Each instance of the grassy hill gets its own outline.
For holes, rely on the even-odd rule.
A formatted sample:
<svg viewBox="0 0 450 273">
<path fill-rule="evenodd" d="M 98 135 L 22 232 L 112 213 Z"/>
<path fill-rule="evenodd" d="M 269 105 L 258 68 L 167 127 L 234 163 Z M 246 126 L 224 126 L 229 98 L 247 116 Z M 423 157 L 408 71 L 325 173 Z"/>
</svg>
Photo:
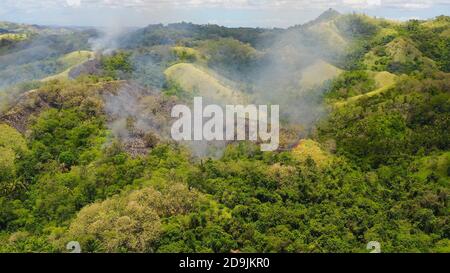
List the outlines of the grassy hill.
<svg viewBox="0 0 450 273">
<path fill-rule="evenodd" d="M 300 86 L 304 88 L 310 88 L 315 86 L 319 86 L 325 83 L 326 81 L 331 80 L 338 76 L 342 71 L 342 70 L 322 60 L 318 60 L 311 65 L 306 68 L 302 70 L 301 75 L 300 82 Z"/>
<path fill-rule="evenodd" d="M 211 71 L 203 67 L 194 64 L 186 63 L 179 63 L 168 68 L 164 73 L 169 81 L 173 81 L 179 84 L 181 88 L 188 92 L 193 96 L 197 95 L 202 96 L 214 102 L 220 103 L 241 104 L 248 100 L 242 92 L 233 89 L 220 82 L 217 75 Z"/>
<path fill-rule="evenodd" d="M 326 46 L 331 48 L 333 47 L 340 48 L 344 48 L 350 43 L 346 39 L 340 32 L 336 24 L 335 20 L 329 20 L 327 21 L 323 21 L 312 25 L 307 28 L 307 31 L 311 33 L 316 36 L 316 39 L 326 41 Z"/>
<path fill-rule="evenodd" d="M 419 67 L 423 69 L 436 69 L 436 65 L 434 61 L 424 56 L 421 51 L 417 48 L 411 40 L 401 37 L 395 39 L 384 46 L 368 53 L 365 57 L 364 63 L 369 69 L 378 71 L 383 70 L 388 70 L 397 73 L 406 73 Z"/>
<path fill-rule="evenodd" d="M 13 41 L 13 42 L 26 40 L 27 39 L 27 35 L 26 34 L 8 33 L 3 33 L 5 34 L 0 34 L 0 43 L 6 40 L 7 41 Z"/>
<path fill-rule="evenodd" d="M 333 106 L 340 107 L 348 103 L 356 102 L 357 101 L 363 98 L 366 98 L 381 94 L 382 93 L 389 90 L 391 88 L 395 86 L 395 81 L 396 83 L 397 76 L 393 74 L 386 71 L 378 72 L 374 72 L 370 71 L 369 73 L 370 77 L 374 79 L 376 85 L 376 89 L 370 91 L 363 94 L 358 95 L 350 97 L 343 101 L 339 101 L 333 104 L 335 105 Z"/>
<path fill-rule="evenodd" d="M 69 53 L 61 57 L 57 60 L 65 70 L 55 75 L 50 76 L 43 79 L 41 80 L 44 81 L 48 81 L 58 79 L 68 79 L 69 77 L 69 72 L 74 68 L 79 65 L 83 64 L 85 62 L 94 58 L 94 53 L 91 51 L 75 51 L 71 53 Z"/>
<path fill-rule="evenodd" d="M 294 157 L 301 162 L 304 163 L 309 159 L 313 160 L 313 161 L 317 166 L 322 167 L 326 166 L 330 163 L 332 159 L 332 155 L 323 150 L 320 146 L 320 144 L 310 139 L 303 139 L 292 149 L 292 153 Z"/>
</svg>

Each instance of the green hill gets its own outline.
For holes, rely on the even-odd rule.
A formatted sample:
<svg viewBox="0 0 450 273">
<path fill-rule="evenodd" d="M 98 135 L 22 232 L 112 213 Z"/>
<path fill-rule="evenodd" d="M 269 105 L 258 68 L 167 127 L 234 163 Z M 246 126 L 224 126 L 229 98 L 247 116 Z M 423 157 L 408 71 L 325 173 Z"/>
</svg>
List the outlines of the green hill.
<svg viewBox="0 0 450 273">
<path fill-rule="evenodd" d="M 226 86 L 218 80 L 218 76 L 208 69 L 193 64 L 185 63 L 179 63 L 168 68 L 165 72 L 166 77 L 171 81 L 178 83 L 181 87 L 183 89 L 188 92 L 193 96 L 195 95 L 202 96 L 211 100 L 214 102 L 241 104 L 247 100 L 246 96 L 239 91 Z"/>
<path fill-rule="evenodd" d="M 318 60 L 311 65 L 304 69 L 303 69 L 301 73 L 300 86 L 304 88 L 310 88 L 315 86 L 319 86 L 326 82 L 326 81 L 331 80 L 338 76 L 342 71 L 342 70 L 322 60 Z"/>
<path fill-rule="evenodd" d="M 417 48 L 411 40 L 401 37 L 395 39 L 384 46 L 366 54 L 364 63 L 369 69 L 377 71 L 384 70 L 388 70 L 395 73 L 407 73 L 416 69 L 436 69 L 436 65 L 434 61 L 424 56 L 421 51 Z"/>
<path fill-rule="evenodd" d="M 374 80 L 376 85 L 376 89 L 370 91 L 363 94 L 353 96 L 348 98 L 344 101 L 341 101 L 334 103 L 334 106 L 340 107 L 348 103 L 354 102 L 358 100 L 363 98 L 367 98 L 373 96 L 378 95 L 384 92 L 389 90 L 390 88 L 394 87 L 397 76 L 393 74 L 386 71 L 381 71 L 383 72 L 371 72 L 369 73 L 370 77 Z"/>
<path fill-rule="evenodd" d="M 69 77 L 69 72 L 74 68 L 79 65 L 83 64 L 85 62 L 94 58 L 94 53 L 91 51 L 75 51 L 73 52 L 65 55 L 61 57 L 57 60 L 65 70 L 55 75 L 44 78 L 42 81 L 48 81 L 58 79 L 68 79 Z"/>
</svg>

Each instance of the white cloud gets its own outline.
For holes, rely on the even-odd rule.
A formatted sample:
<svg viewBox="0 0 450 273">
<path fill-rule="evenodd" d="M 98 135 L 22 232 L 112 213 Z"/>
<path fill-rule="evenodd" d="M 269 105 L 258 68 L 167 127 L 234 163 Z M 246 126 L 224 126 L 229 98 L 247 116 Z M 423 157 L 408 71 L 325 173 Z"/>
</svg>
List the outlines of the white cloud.
<svg viewBox="0 0 450 273">
<path fill-rule="evenodd" d="M 231 26 L 244 26 L 285 27 L 296 24 L 300 24 L 313 19 L 328 8 L 334 8 L 342 12 L 349 12 L 354 10 L 376 16 L 393 18 L 408 17 L 414 17 L 431 18 L 440 14 L 450 15 L 450 0 L 0 0 L 0 20 L 14 21 L 41 24 L 86 25 L 109 25 L 123 24 L 129 26 L 140 26 L 152 23 L 166 23 L 184 21 L 199 23 L 205 23 L 214 22 Z"/>
<path fill-rule="evenodd" d="M 81 5 L 81 0 L 66 0 L 67 4 L 67 5 L 77 7 Z"/>
<path fill-rule="evenodd" d="M 426 8 L 435 5 L 450 5 L 450 0 L 327 0 L 232 0 L 19 0 L 1 0 L 0 7 L 27 8 L 34 8 L 39 7 L 43 8 L 63 6 L 79 7 L 80 6 L 92 7 L 131 8 L 149 8 L 180 7 L 190 8 L 201 7 L 246 8 L 260 9 L 277 8 L 309 9 L 313 8 L 317 9 L 331 7 L 366 8 L 380 7 L 414 9 Z"/>
</svg>

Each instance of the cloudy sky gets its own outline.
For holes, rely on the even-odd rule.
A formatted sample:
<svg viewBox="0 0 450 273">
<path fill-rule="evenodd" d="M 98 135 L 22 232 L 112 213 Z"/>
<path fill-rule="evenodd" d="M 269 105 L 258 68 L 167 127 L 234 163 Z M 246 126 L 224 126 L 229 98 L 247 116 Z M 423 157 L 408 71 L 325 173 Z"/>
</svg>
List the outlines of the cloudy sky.
<svg viewBox="0 0 450 273">
<path fill-rule="evenodd" d="M 414 18 L 424 19 L 433 17 L 441 14 L 450 15 L 450 0 L 0 0 L 0 20 L 29 23 L 52 25 L 105 26 L 117 25 L 126 26 L 142 26 L 154 23 L 165 23 L 185 21 L 197 23 L 212 23 L 229 26 L 237 26 L 286 27 L 291 25 L 303 23 L 314 18 L 328 8 L 333 8 L 341 12 L 363 12 L 370 15 L 394 19 L 404 20 Z"/>
</svg>

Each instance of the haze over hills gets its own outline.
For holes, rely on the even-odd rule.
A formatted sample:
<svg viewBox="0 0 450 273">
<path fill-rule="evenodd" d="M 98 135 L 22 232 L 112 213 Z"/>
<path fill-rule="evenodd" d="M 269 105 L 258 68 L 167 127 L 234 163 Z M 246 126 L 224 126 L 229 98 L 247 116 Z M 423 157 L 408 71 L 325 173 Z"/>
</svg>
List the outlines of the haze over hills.
<svg viewBox="0 0 450 273">
<path fill-rule="evenodd" d="M 368 241 L 381 241 L 385 252 L 449 252 L 450 143 L 448 138 L 450 125 L 450 16 L 441 16 L 427 20 L 395 21 L 327 10 L 314 21 L 284 29 L 235 28 L 187 23 L 152 25 L 139 29 L 60 28 L 0 22 L 0 252 L 64 252 L 67 242 L 77 240 L 87 252 L 364 252 Z M 209 102 L 222 105 L 232 103 L 279 104 L 281 112 L 281 143 L 278 152 L 261 152 L 257 143 L 243 142 L 187 144 L 174 142 L 170 137 L 171 108 L 178 103 L 189 104 L 199 95 Z"/>
</svg>

